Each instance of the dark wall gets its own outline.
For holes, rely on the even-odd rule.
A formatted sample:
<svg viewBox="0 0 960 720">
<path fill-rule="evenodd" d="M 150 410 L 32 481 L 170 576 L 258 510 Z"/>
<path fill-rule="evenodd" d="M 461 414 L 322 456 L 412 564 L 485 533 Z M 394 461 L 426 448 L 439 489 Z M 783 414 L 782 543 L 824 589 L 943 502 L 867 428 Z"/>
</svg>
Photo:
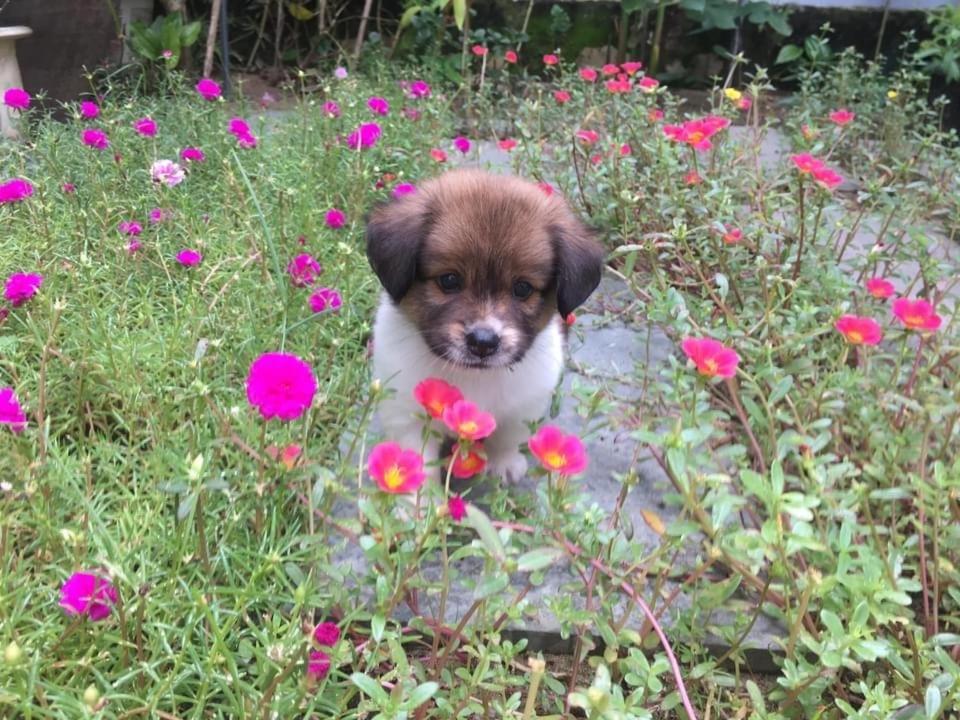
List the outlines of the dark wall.
<svg viewBox="0 0 960 720">
<path fill-rule="evenodd" d="M 17 55 L 25 89 L 34 94 L 43 89 L 51 99 L 71 100 L 90 89 L 83 75 L 83 66 L 91 70 L 102 65 L 115 62 L 120 58 L 121 46 L 116 34 L 114 21 L 106 0 L 10 0 L 0 15 L 0 25 L 25 25 L 33 29 L 33 36 L 17 41 Z M 114 4 L 119 7 L 119 0 L 114 0 Z"/>
</svg>

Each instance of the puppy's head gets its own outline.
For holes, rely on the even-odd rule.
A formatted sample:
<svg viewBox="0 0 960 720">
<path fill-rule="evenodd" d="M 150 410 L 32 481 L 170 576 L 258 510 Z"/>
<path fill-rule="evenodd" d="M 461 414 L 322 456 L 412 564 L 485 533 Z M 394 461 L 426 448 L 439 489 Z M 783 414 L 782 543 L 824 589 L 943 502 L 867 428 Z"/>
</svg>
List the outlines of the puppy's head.
<svg viewBox="0 0 960 720">
<path fill-rule="evenodd" d="M 583 303 L 600 282 L 604 251 L 591 232 L 557 196 L 548 196 L 537 186 L 515 177 L 501 176 L 473 170 L 457 170 L 425 182 L 417 191 L 376 208 L 368 219 L 367 252 L 372 267 L 392 300 L 410 318 L 433 353 L 461 367 L 507 367 L 521 360 L 539 334 L 559 311 L 563 317 Z"/>
</svg>

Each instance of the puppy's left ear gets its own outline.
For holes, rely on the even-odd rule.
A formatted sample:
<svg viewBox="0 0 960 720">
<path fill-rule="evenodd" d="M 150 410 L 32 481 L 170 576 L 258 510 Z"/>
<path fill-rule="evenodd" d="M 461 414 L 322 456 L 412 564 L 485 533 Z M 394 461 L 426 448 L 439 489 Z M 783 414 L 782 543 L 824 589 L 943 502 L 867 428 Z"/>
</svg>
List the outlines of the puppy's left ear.
<svg viewBox="0 0 960 720">
<path fill-rule="evenodd" d="M 563 318 L 584 302 L 600 283 L 606 251 L 596 238 L 595 232 L 574 216 L 570 216 L 551 226 L 550 231 L 556 257 L 556 269 L 558 310 Z"/>
</svg>

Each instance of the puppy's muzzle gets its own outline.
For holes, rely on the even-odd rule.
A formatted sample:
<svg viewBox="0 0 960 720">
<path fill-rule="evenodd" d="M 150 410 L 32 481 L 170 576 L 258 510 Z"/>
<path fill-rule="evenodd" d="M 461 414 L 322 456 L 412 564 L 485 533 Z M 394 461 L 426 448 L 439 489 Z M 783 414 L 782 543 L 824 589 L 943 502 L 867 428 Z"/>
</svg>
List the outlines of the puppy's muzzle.
<svg viewBox="0 0 960 720">
<path fill-rule="evenodd" d="M 467 348 L 471 354 L 479 358 L 486 358 L 496 353 L 500 346 L 500 336 L 492 328 L 482 325 L 477 325 L 465 335 L 465 340 Z"/>
</svg>

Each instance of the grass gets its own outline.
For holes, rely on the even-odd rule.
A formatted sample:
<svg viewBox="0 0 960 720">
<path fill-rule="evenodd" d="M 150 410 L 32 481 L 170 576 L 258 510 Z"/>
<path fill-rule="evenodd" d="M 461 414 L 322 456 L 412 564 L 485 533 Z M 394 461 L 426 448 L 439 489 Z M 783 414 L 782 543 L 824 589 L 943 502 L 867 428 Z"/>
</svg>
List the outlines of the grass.
<svg viewBox="0 0 960 720">
<path fill-rule="evenodd" d="M 557 717 L 577 706 L 589 717 L 678 717 L 683 692 L 701 717 L 888 717 L 895 710 L 945 718 L 958 696 L 957 491 L 956 304 L 950 263 L 930 255 L 930 222 L 958 207 L 956 137 L 941 131 L 909 62 L 892 78 L 848 55 L 830 76 L 809 78 L 782 122 L 767 112 L 763 72 L 742 88 L 755 102 L 748 114 L 713 93 L 713 112 L 746 127 L 738 139 L 725 129 L 704 154 L 669 142 L 648 111 L 662 107 L 671 123 L 684 119 L 669 90 L 616 96 L 562 68 L 550 84 L 515 79 L 510 99 L 505 71 L 492 69 L 481 92 L 435 86 L 430 99 L 405 100 L 393 74 L 350 75 L 280 116 L 250 106 L 206 102 L 173 78 L 162 95 L 143 99 L 109 87 L 97 122 L 26 117 L 26 143 L 0 147 L 0 178 L 25 177 L 37 187 L 33 197 L 1 208 L 0 278 L 20 270 L 44 274 L 42 289 L 0 323 L 0 385 L 14 388 L 30 419 L 22 435 L 1 427 L 0 640 L 0 709 L 16 717 L 364 717 Z M 367 344 L 377 286 L 363 253 L 363 215 L 396 185 L 443 169 L 428 153 L 461 133 L 476 140 L 517 138 L 511 159 L 518 173 L 549 180 L 601 229 L 611 248 L 611 274 L 620 276 L 640 312 L 675 340 L 708 335 L 738 350 L 740 366 L 731 380 L 703 378 L 678 354 L 653 371 L 641 365 L 618 379 L 642 389 L 640 400 L 626 403 L 600 381 L 580 392 L 584 435 L 614 426 L 664 471 L 666 512 L 626 518 L 621 510 L 638 476 L 625 472 L 616 508 L 591 506 L 588 475 L 563 487 L 552 480 L 516 490 L 474 485 L 466 522 L 452 522 L 439 487 L 405 500 L 376 492 L 358 461 L 378 439 L 366 426 L 382 389 L 368 377 Z M 261 353 L 281 349 L 309 361 L 320 384 L 314 404 L 299 421 L 264 423 L 247 403 L 244 386 L 248 366 Z M 858 192 L 826 192 L 800 177 L 788 160 L 768 169 L 756 154 L 769 122 L 799 151 L 809 151 L 860 182 Z M 541 676 L 524 640 L 509 641 L 501 630 L 544 608 L 577 640 L 570 664 L 549 662 Z M 120 596 L 109 619 L 95 624 L 58 608 L 63 581 L 78 569 L 109 575 Z M 861 285 L 873 274 L 892 278 L 901 294 L 931 299 L 944 320 L 936 334 L 907 332 Z M 781 669 L 774 679 L 750 677 L 742 640 L 762 612 L 783 625 Z M 319 282 L 342 292 L 339 312 L 314 314 L 285 271 L 288 261 L 306 251 L 325 268 Z M 318 680 L 304 670 L 313 625 L 326 618 L 342 628 L 329 674 Z M 382 140 L 370 150 L 350 150 L 340 139 L 370 117 L 365 100 L 374 94 L 391 101 Z M 191 144 L 207 154 L 176 188 L 152 184 L 148 168 Z M 842 313 L 880 320 L 886 339 L 877 347 L 849 346 L 832 326 Z M 536 609 L 524 598 L 555 567 L 570 568 L 563 591 Z M 886 252 L 841 255 L 861 226 L 873 219 Z M 472 603 L 457 627 L 442 620 L 452 585 L 467 585 Z M 637 610 L 642 599 L 664 620 L 676 667 Z M 259 145 L 242 149 L 225 129 L 233 114 L 249 120 Z M 133 218 L 143 223 L 142 248 L 131 256 L 117 225 Z M 109 150 L 84 148 L 78 137 L 87 124 L 106 129 Z M 835 129 L 825 117 L 842 103 L 858 112 L 854 126 Z M 146 114 L 158 122 L 157 138 L 139 137 L 131 123 Z M 183 247 L 202 251 L 200 266 L 181 268 L 173 257 Z M 294 443 L 303 450 L 289 468 L 269 455 Z M 327 229 L 324 213 L 335 206 L 347 212 L 345 228 Z M 692 604 L 682 609 L 664 587 L 677 580 Z M 719 659 L 706 649 L 717 635 L 731 648 Z M 560 106 L 550 96 L 554 87 L 569 89 L 573 99 Z M 321 112 L 328 97 L 342 104 L 340 119 Z M 652 546 L 633 532 L 643 522 L 658 539 Z M 581 128 L 600 132 L 595 146 L 575 137 Z M 743 230 L 741 243 L 723 243 L 729 225 Z M 165 220 L 147 223 L 152 208 L 163 208 Z M 572 602 L 589 588 L 589 605 Z M 683 182 L 692 169 L 704 182 Z"/>
</svg>

